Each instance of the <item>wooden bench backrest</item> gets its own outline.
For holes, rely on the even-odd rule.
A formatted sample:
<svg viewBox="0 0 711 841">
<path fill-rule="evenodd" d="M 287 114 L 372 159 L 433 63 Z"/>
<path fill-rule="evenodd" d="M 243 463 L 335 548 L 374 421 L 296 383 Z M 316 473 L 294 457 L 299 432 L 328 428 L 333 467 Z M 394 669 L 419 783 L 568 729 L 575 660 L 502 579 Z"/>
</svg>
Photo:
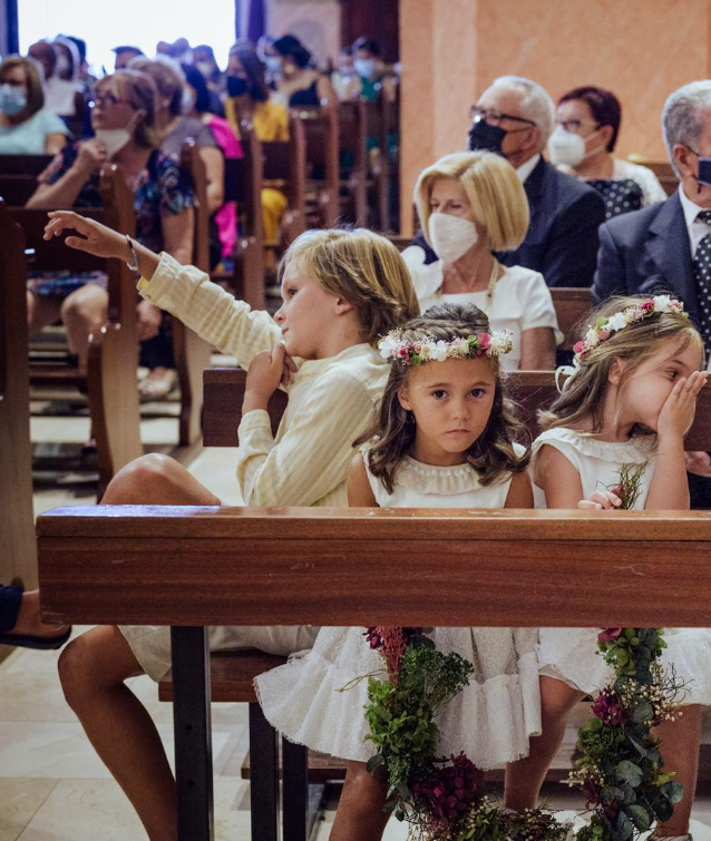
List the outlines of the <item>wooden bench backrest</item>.
<svg viewBox="0 0 711 841">
<path fill-rule="evenodd" d="M 637 155 L 631 155 L 629 159 L 633 162 L 644 166 L 651 170 L 657 177 L 668 197 L 672 195 L 677 191 L 679 183 L 678 179 L 671 165 L 668 161 L 653 161 Z"/>
<path fill-rule="evenodd" d="M 203 441 L 205 446 L 238 446 L 237 428 L 240 422 L 247 373 L 237 368 L 216 368 L 205 372 L 204 381 Z M 554 373 L 545 371 L 537 372 L 510 372 L 506 379 L 508 394 L 519 404 L 521 417 L 533 438 L 539 433 L 536 415 L 538 409 L 550 406 L 557 396 Z M 694 424 L 685 441 L 686 450 L 711 450 L 711 383 L 708 383 L 699 396 Z M 268 406 L 273 432 L 277 430 L 287 403 L 287 396 L 283 391 L 276 391 Z"/>
<path fill-rule="evenodd" d="M 307 170 L 310 179 L 315 180 L 319 186 L 319 204 L 324 227 L 332 227 L 337 223 L 338 213 L 339 181 L 339 134 L 338 113 L 335 108 L 296 109 L 296 114 L 302 121 L 305 129 Z"/>
<path fill-rule="evenodd" d="M 340 175 L 347 178 L 347 188 L 351 198 L 351 216 L 345 215 L 345 221 L 360 226 L 368 225 L 367 183 L 368 179 L 367 135 L 368 125 L 368 111 L 376 109 L 375 103 L 367 103 L 361 100 L 339 103 L 338 109 L 339 131 L 339 145 L 341 153 L 348 152 L 351 162 Z"/>
<path fill-rule="evenodd" d="M 286 247 L 306 228 L 306 138 L 304 124 L 295 111 L 289 114 L 289 140 L 262 143 L 263 163 L 263 178 L 266 186 L 281 190 L 287 197 L 288 207 L 282 218 L 281 227 L 281 245 Z"/>
<path fill-rule="evenodd" d="M 210 216 L 207 198 L 207 178 L 205 166 L 200 155 L 199 149 L 193 138 L 188 138 L 182 146 L 180 154 L 180 168 L 189 178 L 195 194 L 193 251 L 191 263 L 203 271 L 209 272 L 209 220 Z"/>
<path fill-rule="evenodd" d="M 417 626 L 708 627 L 711 623 L 711 577 L 707 574 L 711 543 L 711 512 L 581 511 L 542 511 L 443 509 L 275 508 L 85 506 L 42 514 L 37 522 L 43 616 L 61 621 L 107 624 L 157 624 L 182 626 L 304 624 L 345 626 L 392 625 Z"/>
<path fill-rule="evenodd" d="M 101 270 L 108 274 L 109 310 L 109 323 L 125 323 L 126 318 L 135 321 L 135 278 L 122 261 L 99 258 L 65 246 L 62 238 L 54 238 L 47 242 L 43 238 L 43 231 L 47 221 L 47 210 L 35 210 L 20 208 L 12 210 L 13 218 L 23 226 L 27 247 L 34 249 L 33 270 L 46 271 L 70 270 L 79 272 Z M 133 206 L 133 197 L 117 165 L 109 164 L 101 171 L 100 186 L 103 208 L 89 210 L 81 209 L 81 214 L 96 219 L 111 228 L 124 234 L 135 236 L 135 216 Z"/>
<path fill-rule="evenodd" d="M 592 308 L 592 294 L 590 288 L 561 288 L 555 287 L 550 289 L 559 326 L 565 338 L 559 349 L 564 350 L 571 350 L 576 342 L 583 336 L 587 324 L 587 320 Z"/>
<path fill-rule="evenodd" d="M 0 155 L 0 195 L 9 207 L 22 207 L 34 192 L 37 186 L 37 178 L 46 168 L 53 159 L 52 155 Z"/>
<path fill-rule="evenodd" d="M 0 426 L 2 441 L 0 445 L 0 509 L 3 513 L 0 531 L 0 581 L 9 584 L 14 580 L 20 581 L 28 588 L 36 587 L 36 544 L 34 536 L 29 408 L 29 376 L 27 347 L 26 272 L 23 230 L 13 219 L 4 202 L 0 201 L 0 351 Z"/>
</svg>

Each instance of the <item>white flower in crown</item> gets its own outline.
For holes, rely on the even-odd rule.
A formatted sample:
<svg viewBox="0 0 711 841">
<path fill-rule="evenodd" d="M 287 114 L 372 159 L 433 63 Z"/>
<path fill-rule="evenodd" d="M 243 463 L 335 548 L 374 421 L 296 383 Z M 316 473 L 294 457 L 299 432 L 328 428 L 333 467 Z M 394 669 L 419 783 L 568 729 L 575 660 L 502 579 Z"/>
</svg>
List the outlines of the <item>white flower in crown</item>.
<svg viewBox="0 0 711 841">
<path fill-rule="evenodd" d="M 512 332 L 507 329 L 502 331 L 494 331 L 490 336 L 490 343 L 487 351 L 487 355 L 497 354 L 504 354 L 508 353 L 512 350 L 514 345 Z"/>
<path fill-rule="evenodd" d="M 391 332 L 379 341 L 378 345 L 380 352 L 380 356 L 384 359 L 389 359 L 400 343 L 400 334 L 396 332 Z"/>
<path fill-rule="evenodd" d="M 432 343 L 430 358 L 438 362 L 446 361 L 449 355 L 449 350 L 448 343 L 443 340 L 440 340 L 435 343 Z"/>
<path fill-rule="evenodd" d="M 620 330 L 627 326 L 629 322 L 627 321 L 626 312 L 621 310 L 610 317 L 604 327 L 610 332 L 615 332 Z"/>
</svg>

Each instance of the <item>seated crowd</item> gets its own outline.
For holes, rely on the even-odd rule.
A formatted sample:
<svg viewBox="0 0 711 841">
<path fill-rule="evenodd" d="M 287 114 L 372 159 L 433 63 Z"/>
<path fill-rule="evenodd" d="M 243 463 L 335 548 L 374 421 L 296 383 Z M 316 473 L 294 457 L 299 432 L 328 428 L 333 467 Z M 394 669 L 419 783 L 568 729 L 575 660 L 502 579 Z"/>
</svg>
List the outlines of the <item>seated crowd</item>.
<svg viewBox="0 0 711 841">
<path fill-rule="evenodd" d="M 115 72 L 99 80 L 88 78 L 84 42 L 65 37 L 32 45 L 29 59 L 10 57 L 0 64 L 0 154 L 56 154 L 26 206 L 50 210 L 45 239 L 67 234 L 66 247 L 128 262 L 138 276 L 138 319 L 143 363 L 150 371 L 141 391 L 152 398 L 172 389 L 174 361 L 165 314 L 174 316 L 248 371 L 240 424 L 236 479 L 246 506 L 610 509 L 626 507 L 618 484 L 622 469 L 638 467 L 633 508 L 649 511 L 711 509 L 711 455 L 683 452 L 711 350 L 711 81 L 693 82 L 670 94 L 663 113 L 664 140 L 680 187 L 668 198 L 652 170 L 614 157 L 622 110 L 613 92 L 590 86 L 571 89 L 556 102 L 539 84 L 513 75 L 497 78 L 473 104 L 469 136 L 421 172 L 413 194 L 421 231 L 401 253 L 389 238 L 368 229 L 308 230 L 290 244 L 277 268 L 282 304 L 274 314 L 252 308 L 194 265 L 192 232 L 196 193 L 178 164 L 183 142 L 193 137 L 208 176 L 207 201 L 218 239 L 218 263 L 230 259 L 238 236 L 236 207 L 223 199 L 225 160 L 243 156 L 241 128 L 246 120 L 265 144 L 288 137 L 290 107 L 336 108 L 338 101 L 398 99 L 397 77 L 372 39 L 361 38 L 341 53 L 337 72 L 324 74 L 296 36 L 234 44 L 223 73 L 210 46 L 162 42 L 151 60 L 137 46 L 117 46 Z M 426 628 L 434 644 L 475 664 L 457 704 L 443 708 L 438 723 L 443 755 L 465 753 L 481 771 L 506 765 L 505 807 L 518 813 L 534 807 L 574 705 L 607 685 L 610 671 L 595 653 L 595 633 L 586 629 Z M 275 654 L 309 653 L 258 677 L 259 698 L 268 720 L 289 739 L 348 760 L 347 778 L 332 836 L 335 841 L 380 839 L 388 821 L 386 777 L 366 767 L 371 754 L 363 711 L 368 683 L 356 679 L 379 668 L 379 656 L 357 628 L 241 627 L 209 629 L 212 651 L 254 647 Z M 169 628 L 97 626 L 68 643 L 58 663 L 64 693 L 95 748 L 137 811 L 151 841 L 176 839 L 175 780 L 155 723 L 125 681 L 142 672 L 159 681 L 171 667 Z M 664 660 L 686 685 L 683 717 L 656 722 L 664 760 L 688 794 L 656 829 L 656 838 L 687 839 L 697 768 L 701 708 L 711 704 L 711 630 L 668 629 Z M 582 325 L 570 366 L 560 366 L 560 394 L 540 419 L 541 433 L 529 447 L 506 388 L 510 371 L 553 371 L 563 338 L 553 296 L 563 288 L 590 288 L 595 308 Z M 71 348 L 85 365 L 89 336 L 106 319 L 108 300 L 104 276 L 32 276 L 27 293 L 30 329 L 63 320 Z M 221 505 L 220 499 L 176 460 L 154 453 L 119 469 L 102 497 L 102 505 Z M 4 587 L 0 592 L 0 642 L 51 648 L 65 644 L 69 630 L 40 622 L 38 595 Z M 129 238 L 81 214 L 99 203 L 98 176 L 106 162 L 117 162 L 135 199 L 136 233 Z M 288 201 L 283 191 L 266 186 L 260 200 L 266 241 L 275 242 Z M 279 387 L 290 397 L 276 435 L 266 408 Z M 80 138 L 72 129 L 86 101 L 92 102 Z"/>
</svg>

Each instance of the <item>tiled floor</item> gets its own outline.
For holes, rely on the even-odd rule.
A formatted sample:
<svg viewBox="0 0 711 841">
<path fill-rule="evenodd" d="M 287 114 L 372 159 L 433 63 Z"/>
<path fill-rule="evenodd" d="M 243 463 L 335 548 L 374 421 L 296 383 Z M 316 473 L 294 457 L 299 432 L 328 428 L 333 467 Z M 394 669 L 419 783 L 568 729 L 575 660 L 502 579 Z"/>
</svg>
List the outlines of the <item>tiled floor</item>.
<svg viewBox="0 0 711 841">
<path fill-rule="evenodd" d="M 57 653 L 17 651 L 0 665 L 0 841 L 140 841 L 147 838 L 132 808 L 92 749 L 62 695 L 56 672 Z M 215 772 L 216 834 L 217 841 L 246 841 L 250 838 L 249 787 L 239 774 L 247 748 L 247 708 L 243 705 L 213 705 L 213 748 Z M 93 504 L 95 489 L 89 474 L 42 474 L 36 483 L 35 514 L 62 505 Z M 241 503 L 231 471 L 225 469 L 235 454 L 222 449 L 200 451 L 186 463 L 193 474 L 228 504 Z M 32 418 L 33 441 L 84 442 L 89 435 L 87 418 L 64 419 L 41 417 Z M 172 755 L 172 711 L 169 705 L 158 703 L 156 685 L 144 676 L 129 683 L 154 716 L 168 753 Z M 173 419 L 155 418 L 142 422 L 143 441 L 151 448 L 171 453 L 178 426 Z M 694 826 L 695 841 L 711 841 L 711 797 L 697 801 Z M 332 799 L 313 841 L 327 841 L 337 804 Z M 405 841 L 406 827 L 391 820 L 385 841 Z M 553 798 L 551 807 L 569 809 L 580 805 L 573 797 Z"/>
</svg>

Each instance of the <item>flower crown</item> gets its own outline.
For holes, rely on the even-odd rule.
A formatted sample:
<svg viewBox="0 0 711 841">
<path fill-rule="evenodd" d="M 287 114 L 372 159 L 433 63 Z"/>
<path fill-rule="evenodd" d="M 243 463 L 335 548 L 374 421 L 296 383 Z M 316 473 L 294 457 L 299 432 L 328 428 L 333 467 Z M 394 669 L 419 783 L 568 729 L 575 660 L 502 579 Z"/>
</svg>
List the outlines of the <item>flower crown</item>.
<svg viewBox="0 0 711 841">
<path fill-rule="evenodd" d="M 505 354 L 511 351 L 514 346 L 512 332 L 507 330 L 471 335 L 466 338 L 456 338 L 449 342 L 430 338 L 410 342 L 402 339 L 401 330 L 393 330 L 378 342 L 381 358 L 414 366 L 430 361 L 442 362 L 452 358 L 476 358 L 485 355 L 489 357 Z"/>
<path fill-rule="evenodd" d="M 590 325 L 585 337 L 574 345 L 574 361 L 576 365 L 583 361 L 587 354 L 593 350 L 612 335 L 628 326 L 642 321 L 656 314 L 680 314 L 688 319 L 688 313 L 684 312 L 684 303 L 667 295 L 657 295 L 620 311 L 609 317 L 600 316 L 594 326 Z"/>
</svg>

